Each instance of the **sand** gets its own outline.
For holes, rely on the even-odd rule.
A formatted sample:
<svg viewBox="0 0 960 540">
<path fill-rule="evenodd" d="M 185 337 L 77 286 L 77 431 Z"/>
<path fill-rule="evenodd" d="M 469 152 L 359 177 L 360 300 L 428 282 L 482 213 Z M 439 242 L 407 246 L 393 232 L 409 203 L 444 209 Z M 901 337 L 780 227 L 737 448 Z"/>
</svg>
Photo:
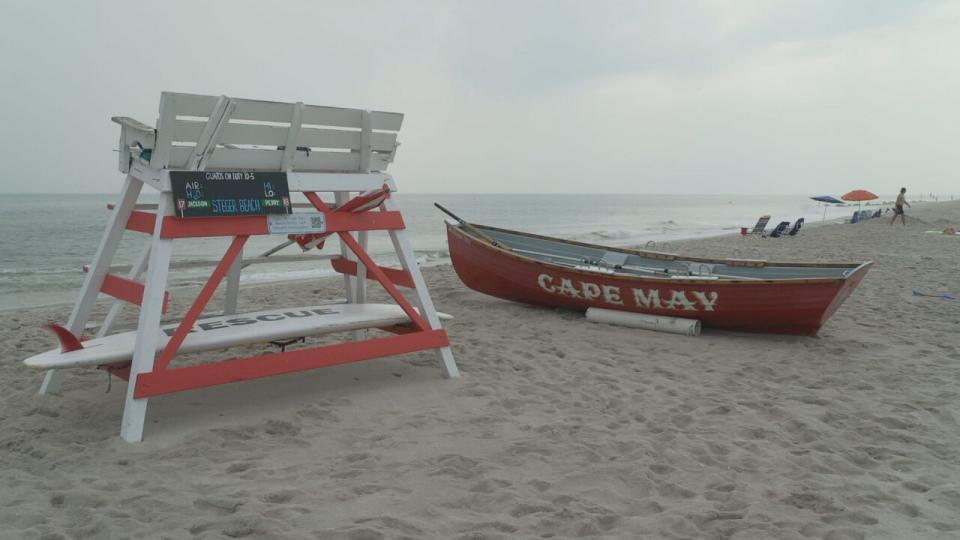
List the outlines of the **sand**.
<svg viewBox="0 0 960 540">
<path fill-rule="evenodd" d="M 71 371 L 60 396 L 37 396 L 42 374 L 22 366 L 21 359 L 54 345 L 40 324 L 65 320 L 68 309 L 47 308 L 0 314 L 0 538 L 502 538 L 597 537 L 620 538 L 960 538 L 960 302 L 912 295 L 911 289 L 960 294 L 960 239 L 922 233 L 960 223 L 960 203 L 938 203 L 912 208 L 909 227 L 890 227 L 885 220 L 807 227 L 798 238 L 772 239 L 725 237 L 673 244 L 681 253 L 773 258 L 874 260 L 877 265 L 816 338 L 705 331 L 697 338 L 589 324 L 578 314 L 509 303 L 465 289 L 450 267 L 427 268 L 425 274 L 438 307 L 457 316 L 447 326 L 463 377 L 444 381 L 432 353 L 422 353 L 172 395 L 151 399 L 145 442 L 127 445 L 118 436 L 125 382 L 115 380 L 108 394 L 106 374 L 93 370 Z M 338 279 L 315 285 L 291 284 L 245 289 L 240 306 L 249 310 L 271 305 L 300 305 L 341 295 Z M 190 295 L 174 294 L 174 312 L 183 308 Z"/>
</svg>

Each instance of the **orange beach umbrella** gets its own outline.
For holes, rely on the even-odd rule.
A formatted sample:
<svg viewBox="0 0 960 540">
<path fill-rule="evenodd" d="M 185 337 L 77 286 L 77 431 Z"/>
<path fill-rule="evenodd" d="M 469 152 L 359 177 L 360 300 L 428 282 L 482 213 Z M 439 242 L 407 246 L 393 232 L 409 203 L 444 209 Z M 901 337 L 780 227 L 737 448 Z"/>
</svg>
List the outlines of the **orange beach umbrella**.
<svg viewBox="0 0 960 540">
<path fill-rule="evenodd" d="M 848 201 L 859 202 L 873 200 L 877 199 L 879 197 L 877 195 L 869 191 L 865 190 L 853 190 L 841 196 L 841 199 Z"/>
</svg>

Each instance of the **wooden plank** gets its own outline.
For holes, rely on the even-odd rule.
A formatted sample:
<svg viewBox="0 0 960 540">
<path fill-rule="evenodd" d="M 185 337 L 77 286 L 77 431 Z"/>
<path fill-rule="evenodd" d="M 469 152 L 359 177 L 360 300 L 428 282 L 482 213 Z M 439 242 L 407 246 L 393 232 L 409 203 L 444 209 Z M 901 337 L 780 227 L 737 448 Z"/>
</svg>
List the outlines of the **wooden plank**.
<svg viewBox="0 0 960 540">
<path fill-rule="evenodd" d="M 363 304 L 367 302 L 367 293 L 366 282 L 368 277 L 366 267 L 362 264 L 358 262 L 355 269 L 357 278 L 356 287 L 356 299 L 358 303 Z M 359 231 L 357 234 L 358 243 L 363 251 L 367 251 L 368 247 L 369 231 Z M 386 269 L 380 268 L 389 279 L 391 273 L 387 273 Z M 398 282 L 397 286 L 401 286 Z"/>
<path fill-rule="evenodd" d="M 345 127 L 358 129 L 362 127 L 362 109 L 356 109 L 308 105 L 305 106 L 303 123 L 307 125 Z M 371 118 L 372 129 L 384 131 L 400 131 L 404 115 L 400 113 L 377 111 L 371 111 Z"/>
<path fill-rule="evenodd" d="M 371 155 L 370 164 L 370 171 L 383 171 L 387 169 L 389 165 L 393 160 L 393 153 L 386 153 L 376 152 Z"/>
<path fill-rule="evenodd" d="M 344 283 L 344 288 L 347 298 L 348 303 L 356 303 L 356 279 L 347 273 L 343 273 Z M 338 207 L 343 206 L 348 203 L 351 197 L 350 192 L 335 192 L 335 202 Z M 349 260 L 355 260 L 356 258 L 343 241 L 339 240 L 340 253 L 343 258 Z M 314 194 L 307 193 L 307 197 L 310 202 L 318 207 L 322 201 Z M 332 212 L 324 211 L 327 216 L 332 215 Z"/>
<path fill-rule="evenodd" d="M 406 230 L 401 229 L 388 232 L 401 264 L 402 269 L 410 275 L 414 284 L 414 302 L 419 312 L 423 314 L 432 329 L 437 329 L 441 328 L 440 320 L 428 290 Z M 445 377 L 450 378 L 459 377 L 459 369 L 455 361 L 451 348 L 449 346 L 437 349 L 436 353 Z M 384 201 L 384 208 L 388 211 L 399 213 L 399 207 L 395 199 L 391 197 Z"/>
<path fill-rule="evenodd" d="M 171 146 L 168 151 L 167 166 L 171 169 L 184 169 L 185 166 L 189 158 L 194 151 L 195 147 L 193 146 Z"/>
<path fill-rule="evenodd" d="M 359 149 L 360 143 L 360 131 L 354 131 L 327 129 L 304 127 L 298 137 L 297 142 L 297 147 L 323 148 Z"/>
<path fill-rule="evenodd" d="M 244 266 L 243 253 L 241 252 L 234 261 L 227 276 L 227 283 L 225 292 L 224 311 L 224 315 L 235 314 L 237 311 L 241 271 Z"/>
<path fill-rule="evenodd" d="M 111 121 L 129 129 L 140 132 L 144 135 L 152 135 L 155 131 L 153 127 L 145 124 L 129 117 L 115 116 L 111 117 Z"/>
<path fill-rule="evenodd" d="M 362 116 L 361 138 L 359 151 L 360 155 L 359 170 L 362 172 L 369 172 L 371 169 L 371 158 L 372 150 L 371 146 L 372 122 L 370 111 L 363 111 Z"/>
<path fill-rule="evenodd" d="M 217 148 L 207 163 L 207 169 L 240 169 L 263 170 L 279 170 L 282 159 L 282 152 L 276 150 L 260 149 L 249 149 Z M 182 167 L 193 151 L 193 147 L 173 147 L 170 159 L 171 169 L 175 166 Z"/>
<path fill-rule="evenodd" d="M 287 138 L 289 131 L 289 127 L 282 127 L 263 124 L 250 124 L 233 122 L 225 126 L 220 139 L 221 144 L 259 145 L 264 146 L 282 146 L 286 145 Z"/>
<path fill-rule="evenodd" d="M 342 108 L 310 105 L 305 105 L 303 113 L 303 125 L 328 126 L 355 128 L 359 129 L 361 126 L 361 110 L 357 109 Z"/>
<path fill-rule="evenodd" d="M 441 329 L 421 331 L 363 341 L 330 345 L 319 347 L 229 360 L 141 374 L 132 388 L 136 388 L 134 397 L 143 398 L 170 393 L 319 368 L 449 346 L 449 340 L 445 331 Z"/>
<path fill-rule="evenodd" d="M 341 257 L 339 254 L 297 254 L 295 255 L 278 255 L 244 258 L 242 266 L 246 267 L 251 265 L 267 263 L 314 262 L 328 260 Z M 220 261 L 216 260 L 208 260 L 201 259 L 197 260 L 191 260 L 173 261 L 169 264 L 171 269 L 181 269 L 213 267 Z M 115 265 L 110 267 L 110 272 L 130 272 L 134 267 L 134 265 Z M 89 270 L 85 267 L 84 271 Z"/>
<path fill-rule="evenodd" d="M 134 396 L 138 377 L 153 370 L 160 325 L 163 296 L 166 286 L 172 249 L 172 240 L 160 238 L 164 219 L 160 219 L 155 222 L 147 273 L 143 304 L 140 311 L 137 328 L 141 330 L 136 334 L 130 373 L 121 425 L 121 437 L 128 442 L 138 442 L 142 440 L 148 401 Z M 173 215 L 173 202 L 169 193 L 161 193 L 158 212 L 161 217 Z"/>
<path fill-rule="evenodd" d="M 152 234 L 155 222 L 155 213 L 134 210 L 130 214 L 126 224 L 126 229 L 148 234 Z"/>
<path fill-rule="evenodd" d="M 198 140 L 207 122 L 198 120 L 191 120 L 173 119 L 169 125 L 164 126 L 167 135 L 172 142 L 189 142 L 196 143 Z"/>
<path fill-rule="evenodd" d="M 232 116 L 234 119 L 281 123 L 288 125 L 292 117 L 294 104 L 277 102 L 242 99 L 235 99 L 237 106 Z"/>
<path fill-rule="evenodd" d="M 313 151 L 308 154 L 301 152 L 297 154 L 294 169 L 302 171 L 358 171 L 360 157 L 358 152 L 329 152 Z"/>
<path fill-rule="evenodd" d="M 207 161 L 216 148 L 220 134 L 235 108 L 235 104 L 228 98 L 222 96 L 218 100 L 214 109 L 185 166 L 190 170 L 205 170 Z"/>
<path fill-rule="evenodd" d="M 167 167 L 170 163 L 172 150 L 173 134 L 172 130 L 165 127 L 173 125 L 176 120 L 175 105 L 175 97 L 167 93 L 162 93 L 159 112 L 159 117 L 157 123 L 157 135 L 151 157 L 151 166 L 160 169 Z M 185 157 L 175 166 L 182 166 L 182 163 L 186 161 Z"/>
<path fill-rule="evenodd" d="M 408 288 L 414 288 L 414 282 L 409 272 L 399 269 L 383 267 L 378 268 L 396 285 Z M 333 269 L 342 274 L 353 276 L 357 276 L 358 270 L 358 265 L 356 261 L 344 258 L 336 258 L 331 261 Z M 367 279 L 374 280 L 373 276 L 365 275 Z"/>
<path fill-rule="evenodd" d="M 284 153 L 280 150 L 236 148 L 217 148 L 207 162 L 207 170 L 226 169 L 240 169 L 274 171 L 280 170 Z M 294 171 L 315 171 L 319 172 L 330 171 L 357 171 L 359 166 L 359 153 L 349 152 L 331 152 L 313 151 L 308 155 L 304 152 L 297 152 L 294 161 Z M 170 156 L 171 169 L 177 164 L 182 168 L 193 151 L 193 147 L 173 147 Z M 384 167 L 383 154 L 375 154 L 371 160 L 372 166 Z"/>
<path fill-rule="evenodd" d="M 288 174 L 288 184 L 291 192 L 330 192 L 343 191 L 364 192 L 380 188 L 385 183 L 393 184 L 390 175 L 378 172 L 368 173 L 343 173 L 335 172 L 319 173 L 299 172 L 295 171 Z"/>
<path fill-rule="evenodd" d="M 298 147 L 297 142 L 302 126 L 302 120 L 303 102 L 297 102 L 294 106 L 292 119 L 285 135 L 283 154 L 281 165 L 281 169 L 285 171 L 289 171 L 293 169 L 294 157 Z"/>
<path fill-rule="evenodd" d="M 102 324 L 97 332 L 96 337 L 102 337 L 106 335 L 111 331 L 116 320 L 125 305 L 123 301 L 116 300 L 112 304 L 110 309 Z M 133 280 L 139 280 L 146 268 L 149 255 L 151 242 L 149 240 L 145 245 L 135 264 L 126 269 L 129 271 L 127 278 Z M 113 266 L 109 271 L 113 272 Z"/>
<path fill-rule="evenodd" d="M 178 238 L 269 234 L 266 216 L 232 216 L 213 219 L 209 218 L 198 219 L 169 217 L 165 219 L 161 234 L 162 238 Z M 365 212 L 363 213 L 332 213 L 327 216 L 327 232 L 374 230 L 390 230 L 401 229 L 405 226 L 400 212 Z"/>
<path fill-rule="evenodd" d="M 140 161 L 136 160 L 131 163 L 129 174 L 139 181 L 156 189 L 161 192 L 170 191 L 170 185 L 169 176 L 166 170 L 162 170 L 151 168 L 151 166 L 158 167 L 152 158 L 150 167 Z"/>
<path fill-rule="evenodd" d="M 225 169 L 232 170 L 242 169 L 270 171 L 279 171 L 282 161 L 282 152 L 277 150 L 259 149 L 218 148 L 207 163 L 207 170 Z M 294 171 L 311 172 L 359 172 L 359 153 L 311 151 L 308 157 L 305 152 L 298 151 L 295 158 Z M 171 169 L 183 168 L 188 158 L 193 151 L 193 147 L 174 146 L 170 152 L 169 165 Z M 371 156 L 371 171 L 385 171 L 392 161 L 392 154 L 379 152 L 374 152 Z M 357 191 L 376 189 L 376 185 L 368 186 L 365 182 L 354 186 L 349 186 L 348 190 Z M 324 187 L 313 189 L 306 187 L 301 191 L 333 191 L 333 188 Z M 323 183 L 324 179 L 318 179 L 318 183 Z M 310 186 L 316 182 L 308 182 Z"/>
<path fill-rule="evenodd" d="M 397 113 L 377 111 L 372 111 L 371 114 L 372 129 L 376 130 L 393 131 L 400 131 L 402 124 L 404 115 L 401 113 Z"/>
<path fill-rule="evenodd" d="M 285 146 L 289 128 L 263 124 L 251 124 L 231 122 L 224 126 L 219 138 L 219 145 L 232 144 L 274 146 Z M 295 142 L 297 147 L 324 148 L 361 149 L 361 131 L 355 131 L 309 127 L 303 127 Z M 174 142 L 187 142 L 196 143 L 205 126 L 205 122 L 193 120 L 177 120 L 173 123 L 171 139 Z M 370 134 L 370 144 L 373 151 L 392 152 L 396 147 L 397 133 L 375 132 Z"/>
<path fill-rule="evenodd" d="M 174 117 L 181 116 L 189 116 L 207 118 L 213 110 L 220 96 L 215 96 L 195 94 L 168 92 L 161 92 L 161 107 L 169 107 L 170 111 Z"/>
<path fill-rule="evenodd" d="M 128 303 L 139 306 L 143 303 L 144 285 L 136 281 L 113 274 L 107 274 L 104 279 L 101 289 L 103 293 Z M 167 313 L 170 294 L 165 290 L 162 307 L 162 313 Z"/>
</svg>

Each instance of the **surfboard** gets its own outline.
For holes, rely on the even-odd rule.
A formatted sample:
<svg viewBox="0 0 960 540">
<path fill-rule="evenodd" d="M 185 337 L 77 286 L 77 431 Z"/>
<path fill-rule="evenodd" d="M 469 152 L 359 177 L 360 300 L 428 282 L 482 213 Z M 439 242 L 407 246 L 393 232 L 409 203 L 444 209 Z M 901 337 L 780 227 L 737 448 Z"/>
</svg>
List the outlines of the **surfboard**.
<svg viewBox="0 0 960 540">
<path fill-rule="evenodd" d="M 391 304 L 341 304 L 277 309 L 200 319 L 195 324 L 179 349 L 180 353 L 198 352 L 271 341 L 409 323 L 410 319 L 399 306 Z M 58 348 L 24 359 L 26 366 L 41 369 L 57 369 L 125 363 L 131 361 L 137 332 L 129 331 L 81 342 L 83 349 L 63 352 Z M 161 350 L 168 342 L 179 324 L 163 325 L 158 331 L 157 350 Z M 452 319 L 450 315 L 438 313 L 440 319 Z"/>
</svg>

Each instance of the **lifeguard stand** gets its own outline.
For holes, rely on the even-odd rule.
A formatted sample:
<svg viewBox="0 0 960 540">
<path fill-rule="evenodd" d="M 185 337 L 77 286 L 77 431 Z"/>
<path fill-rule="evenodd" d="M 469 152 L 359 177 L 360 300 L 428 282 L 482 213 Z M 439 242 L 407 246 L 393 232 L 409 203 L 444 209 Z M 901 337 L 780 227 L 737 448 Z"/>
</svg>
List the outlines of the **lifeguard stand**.
<svg viewBox="0 0 960 540">
<path fill-rule="evenodd" d="M 395 113 L 163 92 L 156 129 L 126 117 L 112 118 L 120 126 L 119 167 L 127 176 L 66 327 L 72 335 L 81 338 L 100 292 L 117 298 L 96 337 L 107 337 L 124 302 L 141 306 L 130 366 L 112 365 L 111 372 L 129 380 L 120 436 L 130 442 L 141 441 L 149 396 L 423 350 L 435 350 L 445 377 L 459 376 L 446 334 L 422 278 L 396 202 L 388 195 L 397 188 L 386 170 L 395 157 L 403 114 Z M 183 202 L 174 202 L 172 177 L 180 171 L 231 172 L 242 182 L 243 172 L 284 173 L 290 192 L 303 192 L 310 204 L 307 234 L 339 236 L 341 254 L 331 257 L 333 268 L 343 274 L 348 304 L 353 304 L 349 324 L 325 323 L 327 330 L 378 328 L 394 334 L 376 338 L 361 334 L 347 342 L 182 367 L 169 366 L 221 282 L 226 277 L 225 314 L 236 312 L 243 247 L 249 236 L 278 233 L 271 215 L 242 215 L 195 218 L 183 217 Z M 216 236 L 234 239 L 169 340 L 161 349 L 160 322 L 168 300 L 166 290 L 173 240 Z M 110 273 L 111 262 L 126 229 L 151 235 L 140 257 L 125 277 Z M 402 269 L 378 267 L 366 252 L 368 231 L 387 230 Z M 404 324 L 396 324 L 398 310 L 387 317 L 366 300 L 365 280 L 377 280 L 403 311 Z M 144 185 L 156 189 L 162 195 L 154 213 L 136 203 Z M 40 393 L 56 392 L 62 372 L 48 370 Z M 397 288 L 412 287 L 415 309 Z M 317 194 L 332 191 L 336 203 L 329 207 Z M 315 327 L 309 334 L 324 333 Z"/>
</svg>

